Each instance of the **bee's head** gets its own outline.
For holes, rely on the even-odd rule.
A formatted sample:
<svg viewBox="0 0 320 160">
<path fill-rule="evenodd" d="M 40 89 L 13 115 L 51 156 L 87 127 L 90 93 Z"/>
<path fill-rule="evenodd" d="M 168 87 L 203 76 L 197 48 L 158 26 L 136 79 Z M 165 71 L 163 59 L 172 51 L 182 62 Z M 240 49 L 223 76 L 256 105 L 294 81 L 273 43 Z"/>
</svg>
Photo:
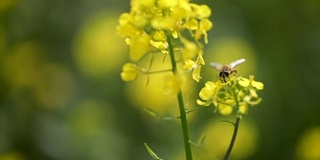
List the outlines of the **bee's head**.
<svg viewBox="0 0 320 160">
<path fill-rule="evenodd" d="M 229 76 L 229 72 L 228 72 L 223 71 L 219 73 L 219 77 L 224 78 L 230 77 Z"/>
</svg>

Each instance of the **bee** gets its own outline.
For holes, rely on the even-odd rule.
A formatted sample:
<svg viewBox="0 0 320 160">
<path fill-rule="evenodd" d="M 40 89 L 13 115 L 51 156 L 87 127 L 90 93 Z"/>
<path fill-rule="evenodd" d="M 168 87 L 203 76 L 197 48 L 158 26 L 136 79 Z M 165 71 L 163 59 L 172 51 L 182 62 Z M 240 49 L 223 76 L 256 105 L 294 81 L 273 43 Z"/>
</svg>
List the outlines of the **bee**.
<svg viewBox="0 0 320 160">
<path fill-rule="evenodd" d="M 220 80 L 225 83 L 228 81 L 226 79 L 232 74 L 236 75 L 237 73 L 237 71 L 233 68 L 240 64 L 246 61 L 245 60 L 244 58 L 242 59 L 240 59 L 232 62 L 228 65 L 224 65 L 219 63 L 213 62 L 210 63 L 210 66 L 215 68 L 216 69 L 220 72 L 219 75 Z"/>
</svg>

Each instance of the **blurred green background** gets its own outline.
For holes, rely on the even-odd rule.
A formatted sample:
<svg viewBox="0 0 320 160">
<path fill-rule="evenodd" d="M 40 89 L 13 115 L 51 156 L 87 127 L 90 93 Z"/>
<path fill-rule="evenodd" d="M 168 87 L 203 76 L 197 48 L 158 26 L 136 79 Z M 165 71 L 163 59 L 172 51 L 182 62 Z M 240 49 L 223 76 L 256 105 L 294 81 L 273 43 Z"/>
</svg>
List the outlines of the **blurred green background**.
<svg viewBox="0 0 320 160">
<path fill-rule="evenodd" d="M 112 160 L 141 159 L 151 159 L 144 147 L 145 141 L 161 157 L 167 159 L 183 159 L 182 133 L 178 120 L 164 121 L 155 118 L 144 112 L 143 108 L 148 107 L 166 116 L 177 116 L 170 102 L 175 97 L 166 97 L 158 92 L 149 91 L 152 86 L 145 87 L 145 78 L 140 78 L 141 82 L 123 83 L 120 78 L 121 66 L 128 61 L 128 49 L 123 40 L 116 33 L 117 20 L 121 12 L 129 12 L 130 0 L 57 0 L 53 1 L 33 0 L 0 0 L 0 160 L 59 159 L 108 159 Z M 230 159 L 298 159 L 320 159 L 320 0 L 273 0 L 253 1 L 230 0 L 210 1 L 202 0 L 192 2 L 209 5 L 212 9 L 211 19 L 214 23 L 214 28 L 209 33 L 209 44 L 205 46 L 205 58 L 207 62 L 212 61 L 228 63 L 239 58 L 246 58 L 247 62 L 238 67 L 238 73 L 244 76 L 254 74 L 256 80 L 264 82 L 265 88 L 260 94 L 264 101 L 256 107 L 251 108 L 248 116 L 244 117 L 240 125 L 240 133 Z M 195 141 L 204 134 L 208 137 L 204 142 L 205 149 L 193 148 L 195 159 L 219 159 L 225 152 L 233 129 L 231 125 L 218 122 L 225 119 L 233 121 L 234 117 L 222 117 L 217 113 L 213 113 L 213 107 L 190 114 L 190 136 Z M 194 84 L 194 93 L 190 93 L 190 102 L 198 98 L 197 93 L 207 80 L 215 78 L 217 72 L 205 65 L 203 72 L 203 80 L 198 84 Z M 151 75 L 150 82 L 157 84 L 155 79 Z"/>
</svg>

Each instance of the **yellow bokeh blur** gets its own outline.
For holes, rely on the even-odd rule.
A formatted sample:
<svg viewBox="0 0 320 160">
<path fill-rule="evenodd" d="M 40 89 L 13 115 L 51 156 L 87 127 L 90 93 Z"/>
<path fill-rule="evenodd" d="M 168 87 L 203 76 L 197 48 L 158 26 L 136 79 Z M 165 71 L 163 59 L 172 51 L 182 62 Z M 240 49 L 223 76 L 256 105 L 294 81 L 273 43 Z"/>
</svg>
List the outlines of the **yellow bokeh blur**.
<svg viewBox="0 0 320 160">
<path fill-rule="evenodd" d="M 42 54 L 40 54 L 44 52 L 42 47 L 39 44 L 31 42 L 27 42 L 25 43 L 19 44 L 14 47 L 10 53 L 5 55 L 4 58 L 3 64 L 5 77 L 9 82 L 14 89 L 27 86 L 31 86 L 35 85 L 35 79 L 39 79 L 38 76 L 39 76 L 38 71 L 39 66 L 43 65 L 43 62 L 40 60 L 43 59 Z"/>
<path fill-rule="evenodd" d="M 223 38 L 216 40 L 216 42 L 210 42 L 214 44 L 215 45 L 212 45 L 206 49 L 204 57 L 208 65 L 211 62 L 215 62 L 223 64 L 228 64 L 236 60 L 243 58 L 247 59 L 244 63 L 237 66 L 235 68 L 237 71 L 239 76 L 243 76 L 245 77 L 249 75 L 255 74 L 257 71 L 257 66 L 256 53 L 255 53 L 253 48 L 252 47 L 249 43 L 242 39 L 232 38 Z M 211 77 L 216 78 L 218 74 L 217 70 L 213 72 L 213 68 L 208 69 L 208 67 L 204 70 L 203 74 L 204 73 L 207 75 L 214 75 Z"/>
<path fill-rule="evenodd" d="M 139 109 L 143 110 L 143 108 L 149 108 L 153 110 L 162 115 L 179 116 L 179 108 L 177 99 L 176 94 L 176 83 L 182 87 L 185 104 L 190 104 L 190 108 L 194 107 L 193 105 L 195 101 L 195 82 L 191 78 L 191 73 L 187 73 L 181 76 L 178 81 L 172 82 L 173 76 L 172 72 L 167 72 L 165 73 L 161 73 L 153 74 L 148 77 L 146 75 L 142 75 L 134 81 L 127 84 L 126 90 L 126 94 L 131 103 L 138 107 Z M 162 60 L 163 54 L 157 55 L 155 56 L 160 56 L 154 58 L 151 69 L 154 71 L 166 70 L 171 68 L 171 64 L 168 56 L 164 63 Z"/>
<path fill-rule="evenodd" d="M 2 56 L 1 50 L 2 52 L 5 42 L 5 30 L 3 25 L 1 23 L 0 26 L 0 56 Z"/>
<path fill-rule="evenodd" d="M 26 160 L 26 159 L 23 155 L 22 153 L 16 151 L 12 151 L 7 153 L 1 154 L 0 155 L 0 160 Z"/>
<path fill-rule="evenodd" d="M 296 157 L 294 157 L 298 160 L 319 160 L 320 158 L 320 126 L 316 126 L 318 127 L 311 128 L 305 131 L 301 136 L 299 141 L 298 142 L 296 152 Z"/>
<path fill-rule="evenodd" d="M 216 159 L 222 159 L 228 147 L 233 133 L 234 128 L 230 123 L 220 122 L 215 120 L 208 123 L 208 124 L 202 133 L 206 135 L 204 143 L 204 150 L 207 151 L 207 156 Z M 230 159 L 237 159 L 239 160 L 243 159 L 247 159 L 251 154 L 253 154 L 257 145 L 258 136 L 258 132 L 254 123 L 247 117 L 245 119 L 241 120 L 239 129 L 235 144 L 231 154 Z"/>
<path fill-rule="evenodd" d="M 115 66 L 119 69 L 125 58 L 127 48 L 125 44 L 121 38 L 116 33 L 115 29 L 118 24 L 118 16 L 111 11 L 100 11 L 88 17 L 84 23 L 79 30 L 75 38 L 73 48 L 74 58 L 77 63 L 79 68 L 87 75 L 97 77 L 102 76 L 109 72 L 114 70 Z"/>
<path fill-rule="evenodd" d="M 20 0 L 1 0 L 0 3 L 0 13 L 8 10 L 14 7 L 19 1 Z"/>
<path fill-rule="evenodd" d="M 26 91 L 30 91 L 30 97 L 35 98 L 38 105 L 44 108 L 51 109 L 63 107 L 68 101 L 72 94 L 74 86 L 73 85 L 73 77 L 69 71 L 64 67 L 59 64 L 52 63 L 48 63 L 46 58 L 44 55 L 47 53 L 43 47 L 37 43 L 33 42 L 25 42 L 15 46 L 9 53 L 4 55 L 3 66 L 3 72 L 5 79 L 10 86 L 11 87 L 13 96 L 16 96 Z M 21 100 L 16 99 L 18 103 Z"/>
<path fill-rule="evenodd" d="M 74 110 L 72 115 L 69 117 L 72 125 L 77 132 L 82 135 L 90 137 L 95 136 L 99 134 L 104 130 L 110 130 L 111 127 L 115 127 L 111 124 L 116 122 L 116 117 L 114 116 L 114 112 L 111 105 L 105 104 L 104 104 L 95 100 L 91 100 L 89 99 L 87 100 L 81 101 L 80 103 L 76 105 L 75 110 Z M 105 110 L 107 109 L 108 110 L 107 114 L 107 116 Z"/>
<path fill-rule="evenodd" d="M 40 80 L 36 86 L 36 94 L 38 98 L 40 105 L 44 106 L 49 109 L 51 109 L 63 107 L 67 105 L 71 98 L 74 91 L 74 79 L 71 73 L 67 69 L 62 66 L 58 64 L 53 63 L 51 64 L 49 63 L 44 65 L 39 74 L 41 75 L 42 80 Z"/>
</svg>

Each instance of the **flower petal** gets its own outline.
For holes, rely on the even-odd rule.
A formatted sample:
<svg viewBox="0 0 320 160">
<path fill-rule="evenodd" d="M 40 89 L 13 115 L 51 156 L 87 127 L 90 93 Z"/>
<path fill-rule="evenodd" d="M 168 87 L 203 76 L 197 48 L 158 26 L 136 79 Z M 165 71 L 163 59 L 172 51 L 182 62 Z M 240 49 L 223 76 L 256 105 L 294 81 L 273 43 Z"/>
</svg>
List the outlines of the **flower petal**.
<svg viewBox="0 0 320 160">
<path fill-rule="evenodd" d="M 262 90 L 264 88 L 264 84 L 262 82 L 254 81 L 252 82 L 252 86 L 259 90 Z"/>
<path fill-rule="evenodd" d="M 147 54 L 150 49 L 151 45 L 150 44 L 150 37 L 147 35 L 143 35 L 145 36 L 141 36 L 135 39 L 132 39 L 132 41 L 130 41 L 130 59 L 135 62 L 140 60 L 143 56 Z"/>
<path fill-rule="evenodd" d="M 245 78 L 241 78 L 243 77 L 239 78 L 238 82 L 241 86 L 246 87 L 248 87 L 250 83 L 249 79 Z"/>
<path fill-rule="evenodd" d="M 212 88 L 205 87 L 203 88 L 202 88 L 199 94 L 199 97 L 203 100 L 210 100 L 208 99 L 212 98 L 213 93 L 211 89 Z"/>
<path fill-rule="evenodd" d="M 225 115 L 230 115 L 232 112 L 233 111 L 233 107 L 230 106 L 225 104 L 219 103 L 218 108 L 220 114 Z"/>
</svg>

